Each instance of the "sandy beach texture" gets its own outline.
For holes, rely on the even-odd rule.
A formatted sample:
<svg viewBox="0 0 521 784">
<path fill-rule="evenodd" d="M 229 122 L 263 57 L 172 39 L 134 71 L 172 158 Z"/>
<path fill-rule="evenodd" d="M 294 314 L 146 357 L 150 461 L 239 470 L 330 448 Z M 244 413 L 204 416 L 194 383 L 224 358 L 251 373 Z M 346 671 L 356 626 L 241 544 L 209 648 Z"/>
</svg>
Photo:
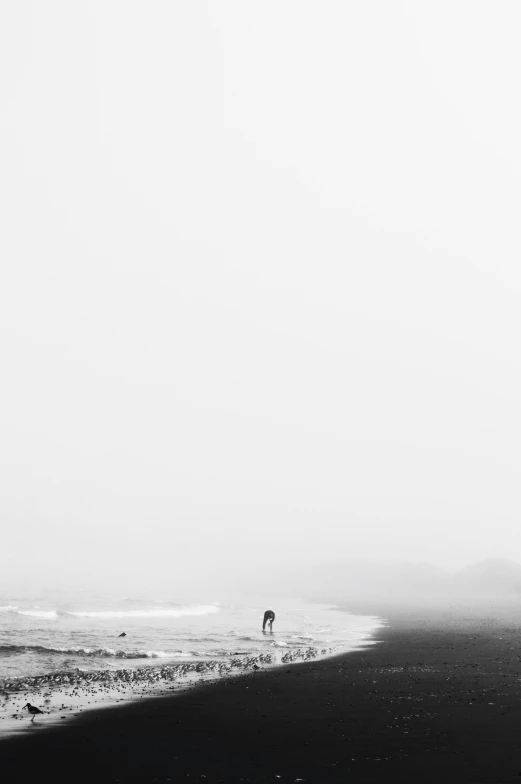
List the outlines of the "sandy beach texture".
<svg viewBox="0 0 521 784">
<path fill-rule="evenodd" d="M 28 781 L 45 777 L 54 782 L 102 781 L 161 782 L 388 782 L 489 782 L 493 784 L 521 781 L 521 609 L 513 604 L 480 608 L 460 605 L 441 608 L 349 607 L 352 611 L 380 615 L 389 619 L 389 626 L 378 631 L 379 645 L 330 659 L 269 670 L 207 684 L 179 694 L 91 712 L 63 720 L 64 724 L 0 742 L 0 774 L 3 781 Z"/>
</svg>

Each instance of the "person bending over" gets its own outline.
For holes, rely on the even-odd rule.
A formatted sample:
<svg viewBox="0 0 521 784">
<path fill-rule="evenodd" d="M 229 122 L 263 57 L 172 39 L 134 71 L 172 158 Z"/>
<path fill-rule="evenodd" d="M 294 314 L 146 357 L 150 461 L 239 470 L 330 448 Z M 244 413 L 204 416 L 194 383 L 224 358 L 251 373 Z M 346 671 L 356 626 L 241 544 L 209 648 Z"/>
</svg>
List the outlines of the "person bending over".
<svg viewBox="0 0 521 784">
<path fill-rule="evenodd" d="M 273 623 L 275 619 L 275 614 L 272 610 L 268 610 L 264 612 L 263 627 L 263 632 L 265 629 L 267 623 L 269 626 L 271 632 L 272 630 Z"/>
</svg>

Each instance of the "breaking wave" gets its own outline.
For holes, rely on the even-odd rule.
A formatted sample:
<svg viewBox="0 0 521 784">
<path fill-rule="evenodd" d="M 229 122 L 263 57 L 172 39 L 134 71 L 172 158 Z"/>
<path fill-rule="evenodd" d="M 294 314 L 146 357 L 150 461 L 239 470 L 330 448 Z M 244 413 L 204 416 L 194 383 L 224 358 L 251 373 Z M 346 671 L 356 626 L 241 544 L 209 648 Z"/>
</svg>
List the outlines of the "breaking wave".
<svg viewBox="0 0 521 784">
<path fill-rule="evenodd" d="M 18 615 L 36 617 L 44 619 L 55 619 L 59 616 L 64 617 L 93 618 L 105 619 L 116 618 L 176 618 L 190 616 L 199 616 L 219 612 L 220 608 L 212 603 L 211 605 L 199 605 L 162 608 L 119 610 L 85 611 L 67 611 L 59 610 L 21 609 L 9 605 L 0 607 L 0 612 L 9 612 Z"/>
<path fill-rule="evenodd" d="M 22 610 L 16 607 L 9 605 L 4 606 L 0 606 L 0 612 L 7 612 L 19 615 L 37 617 L 41 618 L 54 619 L 58 617 L 58 611 L 54 610 L 48 610 L 48 611 L 36 609 L 26 610 Z"/>
<path fill-rule="evenodd" d="M 76 646 L 72 647 L 58 647 L 35 645 L 37 646 L 19 645 L 0 645 L 0 656 L 4 655 L 14 655 L 22 653 L 43 654 L 59 653 L 72 656 L 99 657 L 105 658 L 111 657 L 125 659 L 156 658 L 162 658 L 191 655 L 187 652 L 181 651 L 133 650 L 118 650 L 106 647 L 92 648 Z"/>
</svg>

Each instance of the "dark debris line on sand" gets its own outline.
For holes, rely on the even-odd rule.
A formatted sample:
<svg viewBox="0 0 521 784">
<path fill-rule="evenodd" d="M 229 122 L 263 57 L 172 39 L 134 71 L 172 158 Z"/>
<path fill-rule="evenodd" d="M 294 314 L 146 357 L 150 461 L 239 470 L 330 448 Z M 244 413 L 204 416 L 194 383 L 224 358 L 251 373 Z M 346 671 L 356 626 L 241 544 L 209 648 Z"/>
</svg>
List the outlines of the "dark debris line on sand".
<svg viewBox="0 0 521 784">
<path fill-rule="evenodd" d="M 206 660 L 159 666 L 136 667 L 129 669 L 84 671 L 80 670 L 10 679 L 0 679 L 0 688 L 9 693 L 23 692 L 29 690 L 34 691 L 40 689 L 73 685 L 82 687 L 94 683 L 119 684 L 151 684 L 156 681 L 176 681 L 192 675 L 229 675 L 239 671 L 251 669 L 257 666 L 275 664 L 272 654 L 258 654 L 253 656 L 237 656 L 222 660 Z M 312 647 L 293 649 L 284 654 L 281 659 L 282 663 L 311 660 L 328 652 L 324 649 L 320 650 Z"/>
<path fill-rule="evenodd" d="M 70 781 L 71 767 L 83 774 L 73 780 L 232 782 L 396 782 L 467 782 L 499 784 L 521 780 L 521 706 L 520 657 L 521 611 L 496 609 L 488 617 L 464 610 L 437 611 L 401 612 L 388 607 L 379 611 L 390 619 L 391 625 L 377 634 L 384 644 L 335 658 L 223 680 L 170 697 L 140 702 L 77 718 L 66 727 L 0 743 L 0 767 L 7 780 L 25 780 L 51 769 L 54 781 Z"/>
</svg>

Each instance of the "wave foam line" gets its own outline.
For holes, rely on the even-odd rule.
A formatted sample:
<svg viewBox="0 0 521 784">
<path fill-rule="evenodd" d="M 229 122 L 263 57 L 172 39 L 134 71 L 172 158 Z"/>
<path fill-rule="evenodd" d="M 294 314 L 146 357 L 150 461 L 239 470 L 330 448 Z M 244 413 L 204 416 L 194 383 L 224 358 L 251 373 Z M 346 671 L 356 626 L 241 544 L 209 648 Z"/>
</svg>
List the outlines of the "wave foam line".
<svg viewBox="0 0 521 784">
<path fill-rule="evenodd" d="M 76 646 L 68 648 L 64 647 L 15 645 L 0 645 L 0 654 L 40 653 L 42 654 L 59 653 L 67 655 L 71 655 L 101 657 L 112 657 L 126 659 L 151 658 L 161 658 L 190 655 L 184 651 L 180 651 L 130 650 L 126 651 L 103 647 L 99 648 L 89 648 Z"/>
<path fill-rule="evenodd" d="M 0 606 L 0 611 L 4 612 L 8 612 L 19 615 L 23 616 L 27 616 L 51 619 L 54 619 L 58 617 L 58 611 L 54 610 L 47 611 L 39 610 L 21 610 L 15 607 L 8 605 L 6 606 Z"/>
<path fill-rule="evenodd" d="M 76 617 L 105 618 L 155 618 L 172 617 L 199 616 L 219 612 L 219 608 L 214 605 L 198 605 L 184 607 L 163 609 L 133 610 L 120 611 L 116 610 L 97 611 L 71 612 L 65 614 Z"/>
<path fill-rule="evenodd" d="M 77 611 L 68 611 L 52 610 L 48 611 L 36 610 L 24 610 L 11 606 L 0 606 L 0 611 L 13 613 L 19 615 L 51 619 L 55 619 L 59 616 L 85 618 L 97 618 L 101 619 L 120 618 L 176 618 L 190 616 L 200 616 L 219 612 L 220 608 L 215 605 L 196 605 L 176 608 L 161 609 L 157 608 L 142 610 L 135 609 L 131 610 Z"/>
</svg>

